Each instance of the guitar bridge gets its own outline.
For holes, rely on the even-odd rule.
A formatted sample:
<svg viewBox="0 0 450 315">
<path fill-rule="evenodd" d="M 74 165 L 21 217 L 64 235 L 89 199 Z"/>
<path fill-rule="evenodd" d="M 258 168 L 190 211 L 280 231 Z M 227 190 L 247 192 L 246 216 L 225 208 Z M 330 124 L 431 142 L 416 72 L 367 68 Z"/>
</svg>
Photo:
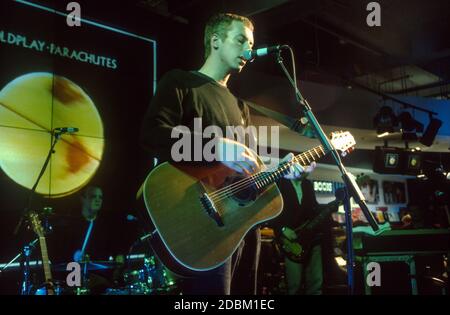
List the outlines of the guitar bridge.
<svg viewBox="0 0 450 315">
<path fill-rule="evenodd" d="M 214 204 L 212 200 L 210 198 L 207 193 L 204 193 L 200 200 L 204 208 L 207 213 L 217 224 L 217 225 L 221 227 L 224 226 L 221 216 Z"/>
</svg>

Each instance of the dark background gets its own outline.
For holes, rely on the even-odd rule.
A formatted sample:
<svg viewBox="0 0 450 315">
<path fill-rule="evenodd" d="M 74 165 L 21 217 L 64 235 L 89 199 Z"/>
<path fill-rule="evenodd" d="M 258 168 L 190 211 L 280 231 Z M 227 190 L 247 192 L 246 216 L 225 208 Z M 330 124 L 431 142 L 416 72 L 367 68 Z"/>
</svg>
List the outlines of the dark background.
<svg viewBox="0 0 450 315">
<path fill-rule="evenodd" d="M 154 56 L 156 52 L 154 43 L 87 24 L 79 28 L 68 27 L 64 17 L 13 1 L 2 1 L 0 8 L 0 28 L 11 33 L 25 35 L 28 40 L 37 39 L 74 49 L 112 58 L 117 60 L 118 67 L 114 69 L 81 62 L 51 54 L 46 51 L 40 52 L 2 43 L 0 51 L 0 86 L 2 87 L 17 77 L 32 72 L 48 72 L 65 77 L 77 84 L 88 94 L 95 104 L 103 122 L 104 132 L 104 151 L 100 166 L 88 185 L 98 185 L 103 189 L 104 201 L 88 250 L 92 259 L 106 259 L 110 256 L 126 252 L 140 232 L 136 225 L 125 220 L 128 213 L 136 215 L 135 195 L 147 172 L 153 163 L 140 148 L 139 143 L 140 120 L 146 109 L 153 93 L 154 83 Z M 54 230 L 47 236 L 50 259 L 54 262 L 70 261 L 71 255 L 76 249 L 81 248 L 83 236 L 88 226 L 81 219 L 80 191 L 64 197 L 49 199 L 37 195 L 33 198 L 32 209 L 40 212 L 44 206 L 52 207 L 54 212 L 49 218 Z M 7 262 L 18 253 L 25 242 L 33 239 L 33 233 L 26 231 L 25 224 L 16 236 L 13 232 L 27 203 L 29 191 L 15 183 L 4 173 L 0 171 L 0 205 L 1 211 L 0 252 L 1 262 Z M 80 130 L 79 137 L 91 136 Z M 32 258 L 38 258 L 40 254 L 38 248 Z M 152 34 L 143 34 L 151 39 Z"/>
<path fill-rule="evenodd" d="M 445 0 L 423 1 L 378 1 L 382 8 L 382 28 L 369 28 L 365 23 L 367 1 L 339 0 L 306 1 L 290 0 L 262 0 L 236 1 L 214 0 L 150 0 L 100 1 L 80 1 L 82 18 L 141 35 L 157 42 L 157 79 L 172 68 L 199 69 L 203 60 L 203 27 L 208 17 L 214 13 L 226 11 L 250 16 L 255 23 L 255 42 L 257 47 L 282 43 L 291 45 L 295 53 L 299 80 L 356 89 L 350 82 L 364 83 L 374 79 L 378 92 L 406 95 L 412 95 L 449 100 L 450 50 L 447 31 L 450 27 L 448 18 L 449 2 Z M 81 86 L 92 98 L 104 120 L 105 148 L 103 160 L 91 183 L 101 186 L 104 191 L 104 203 L 102 212 L 103 226 L 97 230 L 100 234 L 99 258 L 126 251 L 140 233 L 139 224 L 125 221 L 127 213 L 145 215 L 134 199 L 137 189 L 154 163 L 138 145 L 138 133 L 142 116 L 152 96 L 153 64 L 153 48 L 150 43 L 83 24 L 82 28 L 68 28 L 64 18 L 7 0 L 0 3 L 0 27 L 13 32 L 22 32 L 30 38 L 38 38 L 80 50 L 92 51 L 99 55 L 115 56 L 119 63 L 119 69 L 113 70 L 12 46 L 0 46 L 0 88 L 21 74 L 37 71 L 46 71 L 65 76 Z M 1 213 L 0 246 L 0 262 L 7 262 L 32 235 L 23 231 L 19 236 L 13 236 L 12 232 L 26 203 L 28 191 L 20 187 L 0 171 L 0 209 Z M 279 68 L 270 57 L 247 66 L 243 75 L 231 78 L 230 88 L 244 98 L 252 98 L 262 90 L 271 89 L 271 81 L 257 80 L 260 72 L 284 80 Z M 336 111 L 317 110 L 318 121 L 344 127 L 372 128 L 371 119 L 379 104 L 369 104 L 355 98 L 348 106 L 355 116 L 339 113 L 342 103 L 335 107 Z M 79 193 L 59 199 L 34 199 L 35 207 L 52 206 L 56 213 L 76 213 L 79 209 Z M 400 82 L 392 69 L 410 65 L 423 69 L 439 78 L 433 83 L 408 80 Z M 370 168 L 373 163 L 373 149 L 357 149 L 346 160 L 346 166 Z M 446 170 L 450 170 L 449 143 L 444 150 L 426 152 L 426 158 L 436 164 L 442 163 Z M 279 107 L 272 108 L 293 116 L 299 113 L 292 94 L 281 94 Z M 410 199 L 420 202 L 424 187 L 431 186 L 413 181 L 408 184 Z M 65 12 L 68 1 L 36 0 L 34 2 Z M 64 246 L 64 238 L 60 239 L 56 225 L 54 233 L 49 236 Z M 448 126 L 448 116 L 439 116 L 442 121 Z M 84 227 L 74 229 L 82 234 Z M 422 73 L 407 73 L 413 77 Z"/>
</svg>

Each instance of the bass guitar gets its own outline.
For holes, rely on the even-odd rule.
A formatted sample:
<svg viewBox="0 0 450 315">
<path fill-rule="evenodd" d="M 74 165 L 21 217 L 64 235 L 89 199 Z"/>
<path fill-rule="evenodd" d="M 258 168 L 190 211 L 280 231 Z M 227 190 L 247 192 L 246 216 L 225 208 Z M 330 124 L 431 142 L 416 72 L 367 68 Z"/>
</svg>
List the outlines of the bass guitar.
<svg viewBox="0 0 450 315">
<path fill-rule="evenodd" d="M 292 229 L 286 226 L 282 228 L 278 240 L 281 249 L 285 256 L 289 258 L 292 261 L 302 264 L 308 255 L 310 250 L 317 239 L 318 229 L 329 216 L 333 212 L 338 211 L 338 206 L 342 204 L 343 200 L 336 198 L 336 200 L 324 205 L 319 205 L 318 207 L 320 212 L 313 218 L 307 221 L 299 227 L 295 229 Z"/>
</svg>

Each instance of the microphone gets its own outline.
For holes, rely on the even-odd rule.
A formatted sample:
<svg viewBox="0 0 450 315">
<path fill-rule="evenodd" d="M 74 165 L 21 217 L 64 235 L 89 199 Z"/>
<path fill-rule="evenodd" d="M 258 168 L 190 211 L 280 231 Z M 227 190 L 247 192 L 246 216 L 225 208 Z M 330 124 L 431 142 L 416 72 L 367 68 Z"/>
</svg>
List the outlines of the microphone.
<svg viewBox="0 0 450 315">
<path fill-rule="evenodd" d="M 242 57 L 246 60 L 249 61 L 254 59 L 257 57 L 262 57 L 272 53 L 275 53 L 279 51 L 286 46 L 284 45 L 276 45 L 278 46 L 273 46 L 260 48 L 253 50 L 245 50 Z"/>
<path fill-rule="evenodd" d="M 61 128 L 56 128 L 55 127 L 54 132 L 63 133 L 75 133 L 79 131 L 79 128 L 73 127 L 59 127 Z"/>
</svg>

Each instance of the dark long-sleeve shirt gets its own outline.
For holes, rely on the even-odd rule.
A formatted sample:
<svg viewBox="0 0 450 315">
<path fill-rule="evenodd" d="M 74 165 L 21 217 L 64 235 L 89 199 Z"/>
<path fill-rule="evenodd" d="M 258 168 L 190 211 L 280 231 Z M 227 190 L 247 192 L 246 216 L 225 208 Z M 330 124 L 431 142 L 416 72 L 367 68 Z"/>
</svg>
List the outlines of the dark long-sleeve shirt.
<svg viewBox="0 0 450 315">
<path fill-rule="evenodd" d="M 171 147 L 179 138 L 171 138 L 172 128 L 181 125 L 188 127 L 193 133 L 194 129 L 194 118 L 202 118 L 202 129 L 212 125 L 219 127 L 224 137 L 226 133 L 226 126 L 247 126 L 249 122 L 249 111 L 247 105 L 235 96 L 226 88 L 207 76 L 195 71 L 172 70 L 164 75 L 160 81 L 156 92 L 145 115 L 141 131 L 141 142 L 143 146 L 158 158 L 163 161 L 171 160 Z"/>
</svg>

